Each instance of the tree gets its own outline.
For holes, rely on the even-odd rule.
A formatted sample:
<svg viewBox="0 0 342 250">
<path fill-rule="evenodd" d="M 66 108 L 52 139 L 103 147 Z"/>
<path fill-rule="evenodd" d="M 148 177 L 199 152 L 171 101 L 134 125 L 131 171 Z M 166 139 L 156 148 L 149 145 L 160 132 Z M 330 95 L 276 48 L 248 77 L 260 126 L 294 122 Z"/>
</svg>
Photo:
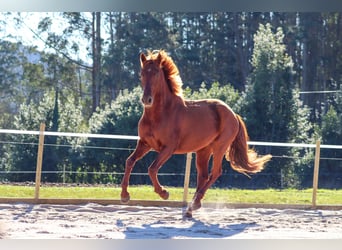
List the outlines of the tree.
<svg viewBox="0 0 342 250">
<path fill-rule="evenodd" d="M 31 59 L 22 60 L 19 64 L 16 77 L 21 84 L 20 93 L 21 100 L 23 100 L 17 111 L 13 116 L 11 125 L 13 129 L 26 130 L 37 130 L 41 122 L 46 123 L 46 131 L 67 131 L 78 132 L 82 131 L 84 125 L 81 106 L 75 103 L 73 88 L 76 81 L 76 74 L 75 69 L 72 64 L 55 55 L 41 53 L 38 56 L 34 50 L 23 50 L 26 57 Z M 20 142 L 14 146 L 5 145 L 4 150 L 5 154 L 2 167 L 8 169 L 16 171 L 35 170 L 36 154 L 35 143 L 37 143 L 38 138 L 26 135 L 8 136 L 11 142 Z M 44 171 L 58 171 L 65 162 L 67 153 L 67 149 L 63 147 L 55 149 L 56 145 L 67 143 L 72 143 L 76 141 L 68 138 L 46 137 L 44 142 L 50 146 L 45 147 L 44 166 Z M 13 181 L 26 180 L 33 180 L 33 174 L 18 174 L 11 177 Z M 58 175 L 48 174 L 42 180 L 49 181 L 58 181 Z M 32 60 L 33 55 L 38 60 Z"/>
<path fill-rule="evenodd" d="M 19 62 L 21 61 L 20 54 L 15 53 L 20 50 L 21 47 L 20 44 L 16 44 L 5 41 L 0 41 L 0 97 L 1 101 L 0 106 L 0 111 L 2 115 L 0 119 L 0 125 L 7 127 L 11 125 L 12 119 L 12 115 L 16 110 L 17 101 L 22 101 L 18 96 L 20 96 L 19 83 L 19 78 L 16 72 L 20 69 Z"/>
<path fill-rule="evenodd" d="M 291 80 L 292 68 L 292 59 L 287 55 L 285 46 L 283 43 L 283 33 L 281 28 L 277 29 L 276 33 L 272 32 L 270 24 L 264 25 L 260 24 L 259 29 L 254 37 L 254 47 L 251 61 L 253 68 L 246 91 L 246 104 L 245 111 L 246 121 L 253 129 L 250 133 L 251 137 L 256 140 L 275 141 L 287 141 L 289 136 L 288 125 L 291 118 L 291 108 L 294 103 L 292 96 L 292 90 L 295 86 Z"/>
<path fill-rule="evenodd" d="M 259 28 L 254 37 L 254 47 L 251 61 L 253 68 L 246 90 L 245 97 L 245 103 L 242 114 L 246 117 L 246 121 L 250 136 L 252 140 L 282 142 L 287 142 L 293 140 L 298 132 L 302 133 L 302 141 L 308 139 L 308 128 L 304 128 L 298 122 L 298 117 L 306 117 L 307 112 L 299 112 L 298 103 L 294 97 L 293 90 L 295 86 L 292 80 L 292 69 L 293 65 L 291 57 L 286 52 L 286 48 L 283 42 L 284 35 L 281 28 L 278 28 L 274 34 L 270 24 L 265 25 L 260 24 Z M 285 176 L 285 185 L 297 185 L 300 180 L 290 159 L 280 161 L 277 159 L 273 159 L 270 167 L 265 170 L 271 172 L 275 176 L 281 170 Z M 269 148 L 265 150 L 275 155 L 289 155 L 290 151 L 285 148 Z"/>
<path fill-rule="evenodd" d="M 28 104 L 22 104 L 18 113 L 14 118 L 14 128 L 20 130 L 36 130 L 40 123 L 46 123 L 46 130 L 51 131 L 54 127 L 58 131 L 69 132 L 84 131 L 84 123 L 80 106 L 73 105 L 73 97 L 69 98 L 63 103 L 59 103 L 57 99 L 58 97 L 54 91 L 45 94 L 39 103 L 32 102 Z M 17 142 L 13 145 L 7 145 L 6 148 L 7 153 L 5 158 L 2 162 L 4 169 L 10 171 L 35 171 L 36 166 L 38 137 L 27 135 L 9 135 L 10 141 Z M 43 171 L 60 171 L 65 165 L 69 166 L 75 156 L 74 153 L 77 148 L 76 145 L 83 141 L 77 138 L 55 137 L 57 139 L 49 140 L 50 137 L 46 137 L 43 162 Z M 17 174 L 12 174 L 9 178 L 10 181 L 34 181 L 35 173 L 21 173 Z M 42 177 L 42 181 L 56 182 L 61 180 L 61 174 L 51 173 Z M 58 114 L 56 113 L 57 109 L 56 105 L 58 105 Z"/>
<path fill-rule="evenodd" d="M 102 66 L 101 61 L 101 50 L 102 42 L 100 32 L 101 34 L 101 13 L 98 12 L 94 13 L 89 17 L 88 13 L 76 12 L 66 12 L 64 13 L 56 13 L 58 18 L 54 18 L 50 15 L 47 16 L 40 21 L 37 27 L 38 31 L 32 30 L 35 35 L 46 44 L 47 47 L 54 50 L 56 55 L 64 58 L 76 66 L 77 66 L 79 71 L 91 72 L 91 84 L 87 82 L 85 83 L 86 87 L 82 89 L 87 92 L 89 88 L 92 99 L 92 113 L 101 103 Z M 91 66 L 79 59 L 74 59 L 76 54 L 80 52 L 79 42 L 83 39 L 89 42 L 87 49 L 92 58 Z M 51 30 L 56 19 L 57 23 L 61 19 L 68 25 L 62 30 Z M 82 93 L 81 82 L 79 83 L 80 89 L 75 93 L 79 93 L 79 98 L 83 97 Z"/>
<path fill-rule="evenodd" d="M 341 177 L 340 172 L 342 165 L 340 160 L 342 156 L 341 150 L 321 149 L 321 158 L 325 158 L 320 162 L 320 187 L 329 188 L 341 188 Z M 331 105 L 328 110 L 328 111 L 322 118 L 322 124 L 320 132 L 322 139 L 322 144 L 335 145 L 340 145 L 342 140 L 342 116 L 341 112 L 342 108 L 342 95 L 340 92 L 338 95 L 336 109 Z"/>
<path fill-rule="evenodd" d="M 78 165 L 78 169 L 74 171 L 83 172 L 110 172 L 114 174 L 114 176 L 107 176 L 84 174 L 83 175 L 79 174 L 74 181 L 90 183 L 104 183 L 111 182 L 118 183 L 122 180 L 114 173 L 120 173 L 124 171 L 124 165 L 130 149 L 134 149 L 136 142 L 128 141 L 122 141 L 106 139 L 89 139 L 86 145 L 89 148 L 82 158 Z M 93 114 L 89 121 L 89 129 L 90 133 L 103 134 L 116 134 L 137 135 L 137 125 L 142 113 L 142 106 L 140 102 L 142 92 L 140 87 L 135 87 L 132 92 L 125 90 L 118 95 L 117 99 L 110 104 L 105 105 L 103 109 L 98 109 Z M 94 149 L 91 147 L 97 147 Z"/>
<path fill-rule="evenodd" d="M 101 94 L 102 76 L 101 67 L 102 69 L 101 60 L 101 13 L 99 12 L 95 12 L 93 13 L 92 14 L 92 56 L 93 60 L 92 77 L 92 96 L 93 100 L 92 105 L 92 110 L 93 112 L 97 109 L 96 108 L 100 106 Z"/>
<path fill-rule="evenodd" d="M 300 13 L 300 25 L 302 32 L 302 52 L 303 56 L 302 67 L 303 67 L 302 74 L 302 82 L 301 87 L 302 91 L 307 91 L 318 90 L 317 72 L 319 63 L 320 51 L 320 47 L 318 38 L 320 38 L 322 34 L 320 32 L 321 24 L 320 26 L 321 18 L 319 13 Z M 312 115 L 311 120 L 315 120 L 319 117 L 316 116 L 316 110 L 320 108 L 316 106 L 318 96 L 304 96 L 303 99 L 305 105 L 312 107 Z"/>
<path fill-rule="evenodd" d="M 22 13 L 5 13 L 0 15 L 0 50 L 0 84 L 1 112 L 0 125 L 5 128 L 13 128 L 15 115 L 19 113 L 20 104 L 31 105 L 40 103 L 47 92 L 54 96 L 55 121 L 60 120 L 61 107 L 71 97 L 75 106 L 82 106 L 82 113 L 86 120 L 94 113 L 100 112 L 118 98 L 124 89 L 128 89 L 128 94 L 138 85 L 140 68 L 138 57 L 139 53 L 148 49 L 166 49 L 179 67 L 184 84 L 193 90 L 193 98 L 211 96 L 225 99 L 228 103 L 233 100 L 231 107 L 246 118 L 252 140 L 309 142 L 308 135 L 313 131 L 311 122 L 315 122 L 316 134 L 333 140 L 327 129 L 332 127 L 333 110 L 340 114 L 338 95 L 342 78 L 342 13 L 315 13 L 239 12 L 235 13 L 221 12 L 200 13 L 154 12 L 102 12 Z M 283 155 L 288 153 L 300 158 L 307 157 L 307 160 L 287 160 L 286 165 L 293 165 L 292 170 L 293 175 L 307 175 L 310 171 L 310 152 L 303 150 L 291 152 L 277 148 L 263 148 L 262 150 Z M 21 32 L 5 31 L 8 26 L 30 30 L 35 40 L 45 44 L 36 48 L 34 40 L 24 40 Z M 243 98 L 234 99 L 236 94 L 229 91 L 225 85 L 204 86 L 202 82 L 209 83 L 215 82 L 230 83 L 236 90 L 243 91 Z M 39 15 L 41 19 L 37 27 L 30 27 L 29 17 Z M 267 22 L 278 28 L 268 31 Z M 220 91 L 232 94 L 232 99 L 228 96 L 220 95 Z M 54 126 L 48 129 L 58 130 L 59 123 L 54 122 Z M 1 157 L 6 154 L 6 150 L 1 150 Z M 259 23 L 264 25 L 263 32 L 259 27 Z M 287 68 L 286 64 L 292 62 L 292 66 Z M 273 168 L 278 175 L 279 169 Z M 311 116 L 307 117 L 309 111 Z"/>
<path fill-rule="evenodd" d="M 241 96 L 239 92 L 230 84 L 223 85 L 221 86 L 219 82 L 213 82 L 210 87 L 211 88 L 207 88 L 207 86 L 203 81 L 200 88 L 197 92 L 192 90 L 188 87 L 184 90 L 184 94 L 185 98 L 191 99 L 194 100 L 205 99 L 209 98 L 218 99 L 223 101 L 233 109 L 235 113 L 239 113 L 240 109 L 241 109 L 240 104 L 240 100 Z"/>
<path fill-rule="evenodd" d="M 165 21 L 165 14 L 161 13 L 155 13 L 147 12 L 137 13 L 133 12 L 129 13 L 114 13 L 110 12 L 105 14 L 105 19 L 109 26 L 105 26 L 108 31 L 108 39 L 103 43 L 105 44 L 103 54 L 103 85 L 104 89 L 103 93 L 106 103 L 111 103 L 122 89 L 133 89 L 138 83 L 140 69 L 139 58 L 138 60 L 139 53 L 149 50 L 164 49 L 168 50 L 173 47 L 174 43 L 168 30 Z"/>
</svg>

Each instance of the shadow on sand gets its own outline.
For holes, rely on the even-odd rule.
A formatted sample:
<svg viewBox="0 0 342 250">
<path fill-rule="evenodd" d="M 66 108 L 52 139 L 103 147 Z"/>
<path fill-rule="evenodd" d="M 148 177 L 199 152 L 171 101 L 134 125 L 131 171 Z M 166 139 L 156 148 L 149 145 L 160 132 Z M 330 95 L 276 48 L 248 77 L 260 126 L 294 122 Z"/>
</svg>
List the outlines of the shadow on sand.
<svg viewBox="0 0 342 250">
<path fill-rule="evenodd" d="M 258 227 L 257 223 L 254 222 L 250 223 L 243 223 L 231 224 L 223 226 L 218 224 L 211 224 L 205 223 L 200 220 L 194 219 L 183 219 L 183 223 L 178 223 L 173 226 L 171 222 L 159 221 L 152 224 L 144 224 L 140 226 L 127 226 L 124 232 L 126 239 L 170 239 L 177 238 L 181 239 L 192 238 L 206 238 L 211 239 L 228 238 L 234 235 L 241 233 L 249 228 Z M 123 221 L 117 220 L 117 226 L 119 227 L 123 225 Z"/>
</svg>

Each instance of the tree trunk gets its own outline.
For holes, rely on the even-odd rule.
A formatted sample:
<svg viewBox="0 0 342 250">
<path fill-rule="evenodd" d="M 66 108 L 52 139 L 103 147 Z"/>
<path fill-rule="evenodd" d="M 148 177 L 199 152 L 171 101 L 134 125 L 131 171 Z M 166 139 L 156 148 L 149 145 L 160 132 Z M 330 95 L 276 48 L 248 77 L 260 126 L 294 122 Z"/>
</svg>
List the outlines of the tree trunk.
<svg viewBox="0 0 342 250">
<path fill-rule="evenodd" d="M 92 25 L 92 45 L 93 57 L 93 61 L 92 82 L 93 80 L 92 89 L 92 101 L 93 99 L 92 107 L 92 111 L 95 112 L 96 108 L 100 106 L 100 100 L 101 94 L 100 96 L 101 80 L 101 28 L 100 30 L 101 24 L 101 12 L 94 12 L 93 14 Z"/>
<path fill-rule="evenodd" d="M 110 34 L 110 49 L 111 53 L 113 53 L 115 44 L 114 43 L 114 23 L 114 17 L 112 12 L 110 12 L 109 15 Z M 115 88 L 115 84 L 114 82 L 110 84 L 110 93 L 111 101 L 114 100 L 115 100 L 116 96 Z M 109 70 L 109 75 L 110 73 L 109 80 L 110 78 L 112 82 L 114 78 L 114 67 L 111 67 Z"/>
</svg>

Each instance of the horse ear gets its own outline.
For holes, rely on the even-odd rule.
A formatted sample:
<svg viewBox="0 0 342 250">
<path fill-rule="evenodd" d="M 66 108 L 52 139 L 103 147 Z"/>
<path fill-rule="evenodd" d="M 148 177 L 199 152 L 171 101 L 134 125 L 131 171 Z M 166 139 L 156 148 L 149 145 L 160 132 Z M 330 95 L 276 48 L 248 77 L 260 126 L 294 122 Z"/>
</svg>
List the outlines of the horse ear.
<svg viewBox="0 0 342 250">
<path fill-rule="evenodd" d="M 163 55 L 161 54 L 164 52 L 160 51 L 158 54 L 156 61 L 158 64 L 159 65 L 161 65 Z"/>
<path fill-rule="evenodd" d="M 144 53 L 141 53 L 140 56 L 140 62 L 142 68 L 143 66 L 143 64 L 147 59 Z"/>
</svg>

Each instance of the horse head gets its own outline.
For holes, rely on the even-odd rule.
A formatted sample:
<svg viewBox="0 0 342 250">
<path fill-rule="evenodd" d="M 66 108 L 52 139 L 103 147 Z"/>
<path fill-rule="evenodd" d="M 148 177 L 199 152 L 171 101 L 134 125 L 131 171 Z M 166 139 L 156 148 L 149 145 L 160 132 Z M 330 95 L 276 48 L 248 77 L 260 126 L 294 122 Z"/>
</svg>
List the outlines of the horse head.
<svg viewBox="0 0 342 250">
<path fill-rule="evenodd" d="M 157 56 L 154 54 L 150 54 L 147 56 L 143 53 L 140 54 L 141 74 L 141 83 L 143 90 L 142 102 L 145 108 L 150 108 L 162 90 L 163 81 L 165 81 L 165 79 L 162 68 L 161 69 L 162 56 L 159 52 Z"/>
</svg>

